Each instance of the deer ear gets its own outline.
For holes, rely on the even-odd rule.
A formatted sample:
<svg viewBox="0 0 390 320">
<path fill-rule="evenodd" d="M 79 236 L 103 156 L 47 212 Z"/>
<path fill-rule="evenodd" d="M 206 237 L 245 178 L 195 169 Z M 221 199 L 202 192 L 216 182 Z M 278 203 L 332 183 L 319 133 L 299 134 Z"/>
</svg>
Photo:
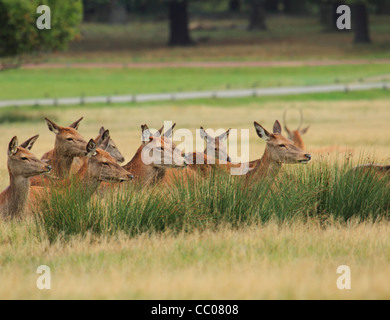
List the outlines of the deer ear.
<svg viewBox="0 0 390 320">
<path fill-rule="evenodd" d="M 96 154 L 96 150 L 97 146 L 94 140 L 92 138 L 88 143 L 86 148 L 87 152 L 87 156 L 95 156 Z"/>
<path fill-rule="evenodd" d="M 301 130 L 300 131 L 301 134 L 306 134 L 310 127 L 310 125 L 305 128 Z"/>
<path fill-rule="evenodd" d="M 33 146 L 37 139 L 38 139 L 39 135 L 36 135 L 32 137 L 21 144 L 20 147 L 27 149 L 27 150 L 31 150 Z"/>
<path fill-rule="evenodd" d="M 103 135 L 105 131 L 105 130 L 104 126 L 102 126 L 99 131 L 99 135 L 102 136 L 103 136 Z"/>
<path fill-rule="evenodd" d="M 203 127 L 200 127 L 200 135 L 202 139 L 205 139 L 206 137 L 206 133 Z"/>
<path fill-rule="evenodd" d="M 9 144 L 8 151 L 8 155 L 11 156 L 16 154 L 18 146 L 18 140 L 16 136 L 14 136 L 11 140 Z"/>
<path fill-rule="evenodd" d="M 256 122 L 254 122 L 254 124 L 256 131 L 257 135 L 262 139 L 266 141 L 269 141 L 274 136 L 266 130 L 259 124 Z"/>
<path fill-rule="evenodd" d="M 282 131 L 282 128 L 280 122 L 277 120 L 276 119 L 273 129 L 273 134 L 276 134 L 281 135 Z"/>
<path fill-rule="evenodd" d="M 80 123 L 83 119 L 83 117 L 80 118 L 80 119 L 69 125 L 69 127 L 74 128 L 75 130 L 79 130 L 78 129 Z"/>
<path fill-rule="evenodd" d="M 203 127 L 201 127 L 200 130 L 200 135 L 202 139 L 206 139 L 207 140 L 205 141 L 210 143 L 213 139 L 213 138 L 209 136 Z"/>
<path fill-rule="evenodd" d="M 172 138 L 173 130 L 176 125 L 176 123 L 174 123 L 171 128 L 167 130 L 164 134 L 164 137 L 168 138 Z"/>
<path fill-rule="evenodd" d="M 58 134 L 60 131 L 61 127 L 56 124 L 52 121 L 47 118 L 44 119 L 46 120 L 49 130 L 56 134 Z"/>
<path fill-rule="evenodd" d="M 220 141 L 228 140 L 227 139 L 228 137 L 231 129 L 230 127 L 226 132 L 222 134 L 218 137 Z"/>
<path fill-rule="evenodd" d="M 105 152 L 108 146 L 109 146 L 110 138 L 109 133 L 103 140 L 101 144 L 100 143 L 100 148 L 104 150 Z"/>
<path fill-rule="evenodd" d="M 110 133 L 108 129 L 106 130 L 105 130 L 101 136 L 101 139 L 104 140 L 111 135 L 110 134 Z"/>
<path fill-rule="evenodd" d="M 142 138 L 141 136 L 142 142 L 142 144 L 145 145 L 150 141 L 150 137 L 152 136 L 150 131 L 147 125 L 145 124 L 146 125 L 141 125 L 142 133 Z"/>
<path fill-rule="evenodd" d="M 164 129 L 164 124 L 154 135 L 159 137 L 160 136 L 161 136 Z"/>
</svg>

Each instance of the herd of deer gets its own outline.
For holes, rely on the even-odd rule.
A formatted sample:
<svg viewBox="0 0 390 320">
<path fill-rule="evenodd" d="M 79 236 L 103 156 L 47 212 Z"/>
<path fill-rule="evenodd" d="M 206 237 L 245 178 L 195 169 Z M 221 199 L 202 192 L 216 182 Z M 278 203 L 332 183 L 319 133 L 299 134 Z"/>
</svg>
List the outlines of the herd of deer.
<svg viewBox="0 0 390 320">
<path fill-rule="evenodd" d="M 123 166 L 124 158 L 111 138 L 108 130 L 101 128 L 97 137 L 87 142 L 77 131 L 82 118 L 66 127 L 62 127 L 45 117 L 48 128 L 56 135 L 54 149 L 46 153 L 39 159 L 30 152 L 39 135 L 37 135 L 18 145 L 17 137 L 13 137 L 8 146 L 8 168 L 10 179 L 10 186 L 0 194 L 0 215 L 4 218 L 19 218 L 36 206 L 41 197 L 50 193 L 50 189 L 60 184 L 64 186 L 68 185 L 72 176 L 79 178 L 91 195 L 100 187 L 104 190 L 111 185 L 135 179 L 142 185 L 161 183 L 168 184 L 179 177 L 184 179 L 188 176 L 206 175 L 215 168 L 226 170 L 238 165 L 232 164 L 227 152 L 225 143 L 229 135 L 230 129 L 218 137 L 211 137 L 202 127 L 200 132 L 207 145 L 203 153 L 196 152 L 189 154 L 183 154 L 172 141 L 172 134 L 175 124 L 164 131 L 164 126 L 153 135 L 147 125 L 142 125 L 142 143 L 131 160 Z M 307 132 L 308 128 L 303 129 L 291 130 L 285 125 L 289 138 L 282 137 L 282 128 L 280 122 L 276 120 L 272 132 L 267 131 L 263 126 L 254 121 L 254 125 L 257 135 L 266 142 L 266 148 L 262 157 L 247 164 L 248 172 L 244 178 L 251 182 L 265 177 L 272 178 L 279 172 L 283 164 L 306 163 L 311 160 L 311 155 L 306 153 L 302 135 Z M 159 160 L 147 164 L 142 159 L 142 151 L 153 152 L 153 158 Z M 215 154 L 211 155 L 207 154 L 208 150 L 215 150 Z M 199 157 L 203 160 L 201 165 L 196 161 Z M 225 159 L 228 161 L 223 163 L 218 160 Z"/>
</svg>

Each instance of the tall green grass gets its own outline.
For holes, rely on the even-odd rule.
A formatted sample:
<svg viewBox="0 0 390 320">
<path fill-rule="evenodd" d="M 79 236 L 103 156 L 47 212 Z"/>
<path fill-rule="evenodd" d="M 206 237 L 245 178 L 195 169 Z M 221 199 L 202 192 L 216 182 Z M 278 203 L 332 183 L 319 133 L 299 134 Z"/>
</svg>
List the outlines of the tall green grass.
<svg viewBox="0 0 390 320">
<path fill-rule="evenodd" d="M 390 215 L 390 176 L 379 176 L 373 171 L 364 171 L 351 172 L 352 165 L 348 161 L 330 164 L 326 161 L 306 165 L 285 166 L 278 177 L 271 184 L 266 180 L 249 183 L 244 177 L 235 177 L 216 171 L 207 178 L 178 181 L 171 186 L 160 185 L 144 187 L 138 184 L 125 184 L 113 190 L 101 190 L 92 197 L 82 184 L 74 182 L 64 190 L 53 191 L 48 199 L 42 199 L 40 207 L 35 212 L 36 221 L 40 231 L 53 241 L 59 238 L 67 239 L 72 235 L 85 235 L 89 233 L 100 235 L 111 236 L 121 232 L 133 236 L 143 233 L 160 232 L 168 230 L 178 232 L 218 228 L 222 224 L 238 228 L 246 225 L 261 224 L 273 219 L 279 221 L 317 217 L 323 219 L 334 218 L 341 221 L 347 221 L 352 218 L 363 221 L 367 220 L 388 219 Z"/>
</svg>

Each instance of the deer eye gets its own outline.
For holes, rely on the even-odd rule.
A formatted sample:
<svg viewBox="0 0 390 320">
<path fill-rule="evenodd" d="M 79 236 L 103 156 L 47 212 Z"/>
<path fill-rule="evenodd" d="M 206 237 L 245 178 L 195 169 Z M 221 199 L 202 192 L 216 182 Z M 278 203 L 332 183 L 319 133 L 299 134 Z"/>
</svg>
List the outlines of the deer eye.
<svg viewBox="0 0 390 320">
<path fill-rule="evenodd" d="M 158 147 L 157 149 L 158 151 L 162 151 L 165 150 L 161 147 Z"/>
<path fill-rule="evenodd" d="M 282 148 L 286 148 L 286 145 L 282 144 L 280 144 L 279 147 Z"/>
<path fill-rule="evenodd" d="M 26 161 L 28 161 L 28 158 L 26 157 L 22 157 L 21 160 Z"/>
<path fill-rule="evenodd" d="M 73 139 L 71 138 L 67 138 L 67 141 L 73 141 Z"/>
<path fill-rule="evenodd" d="M 106 162 L 103 162 L 104 167 L 105 166 L 109 166 L 110 165 Z"/>
</svg>

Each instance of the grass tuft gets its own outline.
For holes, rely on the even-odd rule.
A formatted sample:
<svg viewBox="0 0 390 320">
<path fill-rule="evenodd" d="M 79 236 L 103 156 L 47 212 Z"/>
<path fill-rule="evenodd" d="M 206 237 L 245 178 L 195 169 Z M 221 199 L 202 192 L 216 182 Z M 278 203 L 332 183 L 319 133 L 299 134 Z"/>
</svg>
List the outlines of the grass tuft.
<svg viewBox="0 0 390 320">
<path fill-rule="evenodd" d="M 179 180 L 171 187 L 161 185 L 145 188 L 136 184 L 123 185 L 112 192 L 102 191 L 103 197 L 96 195 L 92 197 L 81 183 L 75 181 L 65 190 L 52 192 L 50 197 L 43 199 L 39 209 L 34 213 L 40 231 L 47 235 L 51 242 L 61 238 L 67 239 L 72 235 L 82 235 L 92 234 L 108 236 L 124 233 L 132 237 L 143 233 L 158 233 L 168 231 L 175 233 L 199 230 L 216 230 L 222 225 L 228 225 L 234 228 L 263 224 L 271 220 L 285 222 L 314 218 L 339 220 L 342 224 L 350 220 L 369 221 L 388 219 L 390 212 L 390 176 L 380 176 L 374 171 L 351 171 L 352 165 L 347 159 L 345 162 L 330 164 L 325 161 L 306 166 L 293 166 L 286 168 L 272 184 L 262 181 L 248 185 L 243 177 L 233 177 L 217 171 L 213 172 L 210 177 L 203 179 L 188 178 L 185 182 Z"/>
</svg>

